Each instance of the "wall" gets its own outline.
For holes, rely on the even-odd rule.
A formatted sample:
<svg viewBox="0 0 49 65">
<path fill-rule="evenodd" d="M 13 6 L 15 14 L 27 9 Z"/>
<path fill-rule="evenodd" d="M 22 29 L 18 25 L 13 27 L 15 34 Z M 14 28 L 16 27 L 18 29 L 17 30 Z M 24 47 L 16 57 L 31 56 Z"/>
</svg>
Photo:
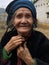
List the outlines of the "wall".
<svg viewBox="0 0 49 65">
<path fill-rule="evenodd" d="M 49 23 L 49 18 L 47 18 L 47 12 L 49 12 L 49 9 L 47 0 L 39 0 L 33 5 L 35 5 L 37 12 L 37 17 L 40 22 L 45 22 Z"/>
</svg>

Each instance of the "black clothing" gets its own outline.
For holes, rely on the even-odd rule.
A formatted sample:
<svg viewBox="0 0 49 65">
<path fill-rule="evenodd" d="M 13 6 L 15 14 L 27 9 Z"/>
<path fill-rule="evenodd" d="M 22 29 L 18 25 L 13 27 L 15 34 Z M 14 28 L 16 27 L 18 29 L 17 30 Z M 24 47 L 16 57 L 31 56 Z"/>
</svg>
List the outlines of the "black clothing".
<svg viewBox="0 0 49 65">
<path fill-rule="evenodd" d="M 31 35 L 30 36 L 27 40 L 27 47 L 29 50 L 32 57 L 33 58 L 35 58 L 37 62 L 37 65 L 49 65 L 49 41 L 46 37 L 46 36 L 41 33 L 41 32 L 33 30 Z M 7 33 L 3 36 L 3 37 L 1 41 L 2 49 L 4 47 L 7 42 L 12 38 L 10 37 L 17 35 L 17 32 L 15 31 L 11 31 Z M 16 65 L 15 63 L 17 56 L 16 55 L 15 48 L 14 51 L 12 51 L 13 54 L 10 60 L 11 60 L 11 65 Z M 23 63 L 22 61 L 23 64 L 21 65 L 25 65 L 24 61 Z"/>
<path fill-rule="evenodd" d="M 2 47 L 0 42 L 0 65 L 3 63 L 1 63 L 2 51 Z"/>
</svg>

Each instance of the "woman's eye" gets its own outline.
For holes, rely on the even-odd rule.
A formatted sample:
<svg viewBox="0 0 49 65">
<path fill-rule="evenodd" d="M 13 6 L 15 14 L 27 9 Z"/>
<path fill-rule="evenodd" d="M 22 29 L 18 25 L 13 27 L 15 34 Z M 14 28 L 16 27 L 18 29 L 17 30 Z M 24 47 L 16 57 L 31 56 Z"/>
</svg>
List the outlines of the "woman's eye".
<svg viewBox="0 0 49 65">
<path fill-rule="evenodd" d="M 26 18 L 30 18 L 31 16 L 32 15 L 28 14 L 27 13 Z"/>
<path fill-rule="evenodd" d="M 17 18 L 19 19 L 23 17 L 22 14 L 18 14 L 20 15 L 16 15 L 16 19 Z"/>
</svg>

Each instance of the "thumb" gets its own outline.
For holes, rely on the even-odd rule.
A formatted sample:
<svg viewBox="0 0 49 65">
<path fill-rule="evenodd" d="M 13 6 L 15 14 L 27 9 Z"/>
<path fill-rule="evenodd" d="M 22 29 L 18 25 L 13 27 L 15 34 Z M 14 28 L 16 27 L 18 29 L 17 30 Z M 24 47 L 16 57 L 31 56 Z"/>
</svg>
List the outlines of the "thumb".
<svg viewBox="0 0 49 65">
<path fill-rule="evenodd" d="M 26 44 L 28 43 L 26 41 L 24 44 L 24 48 L 27 48 Z"/>
<path fill-rule="evenodd" d="M 26 52 L 30 52 L 29 51 L 26 45 L 27 43 L 26 41 L 24 44 L 24 50 L 25 48 Z"/>
</svg>

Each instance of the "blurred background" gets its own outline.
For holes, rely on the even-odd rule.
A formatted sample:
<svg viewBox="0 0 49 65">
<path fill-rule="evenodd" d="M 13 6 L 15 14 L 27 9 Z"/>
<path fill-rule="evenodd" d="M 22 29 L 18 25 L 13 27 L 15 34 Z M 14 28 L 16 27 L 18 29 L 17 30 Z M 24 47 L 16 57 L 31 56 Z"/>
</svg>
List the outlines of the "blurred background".
<svg viewBox="0 0 49 65">
<path fill-rule="evenodd" d="M 45 37 L 46 35 L 48 39 L 49 37 L 49 0 L 30 0 L 33 4 L 34 2 L 35 7 L 37 11 L 37 17 L 38 23 L 37 24 L 37 28 L 33 28 L 36 30 L 40 31 L 45 34 Z M 9 3 L 10 2 L 13 0 L 0 0 L 0 41 L 5 32 L 7 27 L 6 23 L 7 17 L 8 16 L 6 12 L 5 13 L 5 9 Z"/>
</svg>

